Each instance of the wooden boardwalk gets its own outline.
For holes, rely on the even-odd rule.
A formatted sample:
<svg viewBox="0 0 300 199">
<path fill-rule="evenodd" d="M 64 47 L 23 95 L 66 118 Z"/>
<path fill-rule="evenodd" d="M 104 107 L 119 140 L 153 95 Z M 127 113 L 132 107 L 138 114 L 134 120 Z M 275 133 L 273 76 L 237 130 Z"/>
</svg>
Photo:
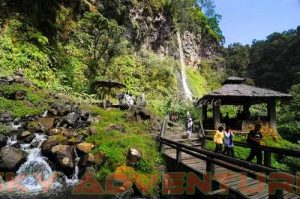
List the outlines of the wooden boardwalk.
<svg viewBox="0 0 300 199">
<path fill-rule="evenodd" d="M 220 166 L 216 165 L 215 170 L 215 175 L 214 180 L 220 183 L 224 188 L 236 193 L 242 197 L 246 198 L 257 199 L 265 199 L 269 198 L 269 192 L 267 184 L 246 176 L 242 174 L 225 168 Z M 203 175 L 206 174 L 207 165 L 205 160 L 203 160 L 196 158 L 191 155 L 182 152 L 182 159 L 181 164 L 188 168 L 193 172 L 198 173 Z M 176 149 L 166 149 L 164 154 L 170 158 L 176 160 Z M 288 199 L 300 199 L 300 196 L 295 195 L 284 191 L 283 198 Z"/>
</svg>

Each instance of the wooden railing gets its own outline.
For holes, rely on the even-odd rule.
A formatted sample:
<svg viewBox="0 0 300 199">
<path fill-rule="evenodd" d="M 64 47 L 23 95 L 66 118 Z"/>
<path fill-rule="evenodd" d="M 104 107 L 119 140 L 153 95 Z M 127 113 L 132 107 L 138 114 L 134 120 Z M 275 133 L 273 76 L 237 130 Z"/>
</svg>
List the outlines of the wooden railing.
<svg viewBox="0 0 300 199">
<path fill-rule="evenodd" d="M 215 173 L 215 165 L 218 165 L 233 171 L 241 172 L 245 173 L 250 177 L 256 179 L 257 175 L 256 172 L 260 172 L 265 173 L 267 179 L 269 174 L 275 172 L 279 172 L 286 175 L 294 177 L 294 175 L 271 167 L 271 157 L 272 153 L 287 156 L 299 158 L 300 156 L 300 151 L 266 146 L 262 146 L 262 150 L 264 151 L 264 165 L 257 164 L 240 159 L 227 156 L 220 154 L 204 149 L 195 148 L 191 146 L 186 145 L 182 143 L 174 141 L 164 138 L 164 134 L 166 130 L 166 121 L 163 121 L 160 134 L 158 140 L 160 143 L 160 149 L 163 154 L 166 149 L 166 145 L 176 150 L 176 158 L 177 164 L 182 163 L 182 154 L 183 152 L 192 156 L 206 161 L 206 172 Z M 201 123 L 200 124 L 200 128 L 198 133 L 199 137 L 203 139 L 203 143 L 205 144 L 205 140 L 214 140 L 210 137 L 205 135 L 205 132 Z M 283 198 L 283 190 L 277 190 L 275 195 L 269 196 L 272 198 Z M 241 147 L 250 148 L 250 145 L 246 143 L 235 141 L 234 144 Z M 295 186 L 291 184 L 291 186 Z"/>
<path fill-rule="evenodd" d="M 211 174 L 215 174 L 215 165 L 218 165 L 233 171 L 241 172 L 245 173 L 250 177 L 256 180 L 257 176 L 257 172 L 263 173 L 266 175 L 265 178 L 267 180 L 270 173 L 279 172 L 288 176 L 294 176 L 291 174 L 281 171 L 277 169 L 257 164 L 240 159 L 235 158 L 212 152 L 208 150 L 196 148 L 177 142 L 161 137 L 157 138 L 161 144 L 161 145 L 168 146 L 176 150 L 176 161 L 178 165 L 182 163 L 182 154 L 183 152 L 192 156 L 206 161 L 206 172 L 210 172 Z M 277 190 L 275 195 L 269 196 L 275 198 L 283 198 L 283 190 Z M 162 147 L 160 152 L 164 153 L 165 147 Z M 294 184 L 288 184 L 294 187 Z M 282 182 L 285 184 L 288 182 Z"/>
<path fill-rule="evenodd" d="M 261 148 L 264 153 L 264 165 L 270 167 L 272 167 L 271 157 L 273 153 L 274 154 L 286 156 L 297 158 L 300 158 L 300 151 L 291 149 L 289 149 L 274 147 L 266 146 L 262 145 Z M 234 145 L 246 148 L 250 148 L 252 147 L 248 144 L 244 142 L 234 141 Z M 205 139 L 208 140 L 212 141 L 213 139 L 212 137 L 206 136 L 205 135 Z"/>
</svg>

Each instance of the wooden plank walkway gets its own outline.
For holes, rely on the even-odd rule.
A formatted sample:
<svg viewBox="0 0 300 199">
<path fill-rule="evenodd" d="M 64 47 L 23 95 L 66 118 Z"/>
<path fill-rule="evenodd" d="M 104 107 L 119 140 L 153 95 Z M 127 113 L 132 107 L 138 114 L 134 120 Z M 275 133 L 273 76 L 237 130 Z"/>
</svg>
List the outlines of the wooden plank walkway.
<svg viewBox="0 0 300 199">
<path fill-rule="evenodd" d="M 268 199 L 269 197 L 268 187 L 267 183 L 256 180 L 240 173 L 235 171 L 230 170 L 218 165 L 216 165 L 215 169 L 215 173 L 214 180 L 218 182 L 223 187 L 240 195 L 245 198 L 258 199 Z M 192 156 L 183 152 L 182 153 L 182 159 L 181 164 L 188 168 L 195 173 L 199 173 L 203 175 L 206 174 L 206 169 L 207 165 L 206 161 Z M 176 160 L 176 149 L 168 148 L 162 153 L 172 159 Z M 300 199 L 300 196 L 295 195 L 284 191 L 284 199 Z M 227 162 L 221 161 L 220 160 L 220 164 L 228 164 L 232 167 L 233 165 Z M 238 171 L 239 166 L 236 166 Z M 255 174 L 255 172 L 252 173 Z"/>
</svg>

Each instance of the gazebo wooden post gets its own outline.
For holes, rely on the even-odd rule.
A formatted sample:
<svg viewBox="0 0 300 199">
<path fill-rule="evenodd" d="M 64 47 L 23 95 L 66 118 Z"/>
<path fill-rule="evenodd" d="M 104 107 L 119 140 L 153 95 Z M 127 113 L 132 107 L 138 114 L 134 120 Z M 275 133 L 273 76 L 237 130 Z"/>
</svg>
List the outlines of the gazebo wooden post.
<svg viewBox="0 0 300 199">
<path fill-rule="evenodd" d="M 273 127 L 276 127 L 276 104 L 274 99 L 270 100 L 267 103 L 268 118 L 270 123 Z"/>
<path fill-rule="evenodd" d="M 247 103 L 243 105 L 243 118 L 244 116 L 243 120 L 248 120 L 250 116 L 250 106 L 252 106 L 248 103 Z"/>
<path fill-rule="evenodd" d="M 207 105 L 203 105 L 202 108 L 202 116 L 203 120 L 206 120 L 207 118 L 207 112 L 208 106 Z"/>
<path fill-rule="evenodd" d="M 214 128 L 216 129 L 220 126 L 221 120 L 220 115 L 221 117 L 220 112 L 220 105 L 213 105 L 213 112 Z"/>
</svg>

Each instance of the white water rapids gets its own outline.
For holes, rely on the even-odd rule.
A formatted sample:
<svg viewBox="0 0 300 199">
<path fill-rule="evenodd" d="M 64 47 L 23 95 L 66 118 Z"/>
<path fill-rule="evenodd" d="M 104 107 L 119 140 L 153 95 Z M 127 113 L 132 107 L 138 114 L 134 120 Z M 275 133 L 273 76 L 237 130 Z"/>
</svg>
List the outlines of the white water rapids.
<svg viewBox="0 0 300 199">
<path fill-rule="evenodd" d="M 41 149 L 42 144 L 48 137 L 44 134 L 35 134 L 35 137 L 30 144 L 21 144 L 21 149 L 27 153 L 27 161 L 21 165 L 16 174 L 17 174 L 15 178 L 6 184 L 19 184 L 26 187 L 27 191 L 33 194 L 38 194 L 45 191 L 45 189 L 50 191 L 63 186 L 60 182 L 57 181 L 55 173 L 51 168 L 48 163 L 46 157 L 42 156 Z M 78 170 L 79 170 L 78 166 L 79 158 L 76 152 L 76 167 L 73 175 L 71 179 L 69 179 L 65 176 L 63 176 L 66 186 L 74 186 L 78 181 Z M 17 139 L 15 135 L 8 138 L 7 143 L 7 147 L 11 146 L 16 143 L 17 143 Z M 31 145 L 37 142 L 38 146 L 35 148 L 30 148 Z"/>
<path fill-rule="evenodd" d="M 179 33 L 177 33 L 178 42 L 179 48 L 179 52 L 181 67 L 181 77 L 183 89 L 185 98 L 188 100 L 192 101 L 192 92 L 191 92 L 189 87 L 188 84 L 186 75 L 186 71 L 185 60 L 183 51 L 181 38 Z"/>
</svg>

